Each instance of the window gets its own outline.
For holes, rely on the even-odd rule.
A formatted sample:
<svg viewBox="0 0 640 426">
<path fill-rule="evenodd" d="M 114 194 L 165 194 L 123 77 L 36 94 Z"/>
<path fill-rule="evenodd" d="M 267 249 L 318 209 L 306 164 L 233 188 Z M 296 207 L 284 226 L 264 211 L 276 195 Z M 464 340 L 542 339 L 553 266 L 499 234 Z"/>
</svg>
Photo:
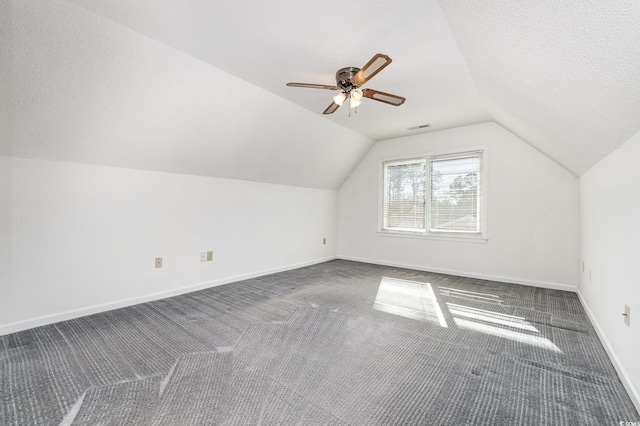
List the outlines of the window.
<svg viewBox="0 0 640 426">
<path fill-rule="evenodd" d="M 407 159 L 395 159 L 382 162 L 380 232 L 384 234 L 399 234 L 437 238 L 458 238 L 486 241 L 486 181 L 484 174 L 486 149 L 482 148 L 469 151 L 429 154 Z"/>
</svg>

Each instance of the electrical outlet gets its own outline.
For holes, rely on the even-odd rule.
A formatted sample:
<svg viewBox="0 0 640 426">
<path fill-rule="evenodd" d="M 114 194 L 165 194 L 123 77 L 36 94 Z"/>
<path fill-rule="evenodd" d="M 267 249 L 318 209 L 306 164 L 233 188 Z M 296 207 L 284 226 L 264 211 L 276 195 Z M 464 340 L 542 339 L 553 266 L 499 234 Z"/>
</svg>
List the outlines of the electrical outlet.
<svg viewBox="0 0 640 426">
<path fill-rule="evenodd" d="M 156 258 L 155 259 L 155 268 L 162 268 L 163 264 L 163 262 L 162 257 L 158 257 Z"/>
<path fill-rule="evenodd" d="M 209 251 L 207 252 L 206 253 L 206 260 L 209 261 L 213 261 L 214 257 L 213 251 Z"/>
<path fill-rule="evenodd" d="M 323 238 L 323 245 L 326 245 L 326 238 Z"/>
<path fill-rule="evenodd" d="M 624 318 L 625 325 L 630 326 L 630 307 L 627 305 L 625 305 Z"/>
<path fill-rule="evenodd" d="M 582 272 L 585 272 L 585 263 L 583 260 L 582 265 Z"/>
<path fill-rule="evenodd" d="M 201 252 L 200 255 L 200 262 L 206 262 L 207 260 L 207 253 L 205 252 Z"/>
</svg>

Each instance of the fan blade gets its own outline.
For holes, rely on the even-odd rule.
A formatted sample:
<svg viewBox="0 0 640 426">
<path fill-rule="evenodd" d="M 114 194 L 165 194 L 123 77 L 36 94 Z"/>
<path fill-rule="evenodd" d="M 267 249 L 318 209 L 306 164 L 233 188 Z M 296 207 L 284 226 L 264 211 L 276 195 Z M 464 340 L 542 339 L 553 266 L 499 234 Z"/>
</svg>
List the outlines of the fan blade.
<svg viewBox="0 0 640 426">
<path fill-rule="evenodd" d="M 358 86 L 362 86 L 384 68 L 392 62 L 391 58 L 389 56 L 382 54 L 377 54 L 350 80 Z"/>
<path fill-rule="evenodd" d="M 323 114 L 331 114 L 335 112 L 335 111 L 341 106 L 333 102 L 324 110 Z"/>
<path fill-rule="evenodd" d="M 406 100 L 406 98 L 391 94 L 371 89 L 363 89 L 363 97 L 371 99 L 395 106 L 399 106 L 403 104 Z"/>
<path fill-rule="evenodd" d="M 299 83 L 291 82 L 286 84 L 287 86 L 292 87 L 312 88 L 321 89 L 335 90 L 339 90 L 340 89 L 336 86 L 324 85 L 319 84 L 315 84 Z"/>
</svg>

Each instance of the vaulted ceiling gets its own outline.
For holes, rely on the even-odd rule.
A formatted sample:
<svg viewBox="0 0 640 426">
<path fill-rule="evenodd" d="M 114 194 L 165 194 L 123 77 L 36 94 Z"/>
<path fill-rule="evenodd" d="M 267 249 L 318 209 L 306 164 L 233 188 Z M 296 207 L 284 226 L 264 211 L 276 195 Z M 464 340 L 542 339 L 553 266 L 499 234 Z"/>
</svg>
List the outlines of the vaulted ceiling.
<svg viewBox="0 0 640 426">
<path fill-rule="evenodd" d="M 494 120 L 578 176 L 640 130 L 640 6 L 636 0 L 583 0 L 579 2 L 483 0 L 407 0 L 395 3 L 384 0 L 366 0 L 312 2 L 308 0 L 261 1 L 153 0 L 53 0 L 45 2 L 13 0 L 0 3 L 0 85 L 5 96 L 0 100 L 0 154 L 72 161 L 333 189 L 338 188 L 368 150 L 378 140 Z M 334 85 L 336 70 L 348 66 L 361 67 L 376 53 L 388 54 L 394 61 L 365 86 L 406 97 L 406 104 L 396 107 L 366 99 L 355 113 L 344 106 L 332 115 L 322 115 L 335 92 L 284 86 L 291 81 Z M 412 131 L 407 128 L 427 124 L 431 127 Z"/>
</svg>

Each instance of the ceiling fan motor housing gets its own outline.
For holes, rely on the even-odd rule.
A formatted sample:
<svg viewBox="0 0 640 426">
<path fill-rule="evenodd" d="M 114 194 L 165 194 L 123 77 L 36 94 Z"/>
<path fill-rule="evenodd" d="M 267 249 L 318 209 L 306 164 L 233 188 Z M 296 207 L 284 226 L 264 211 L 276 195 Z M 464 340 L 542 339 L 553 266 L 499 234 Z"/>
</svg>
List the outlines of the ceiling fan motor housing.
<svg viewBox="0 0 640 426">
<path fill-rule="evenodd" d="M 336 72 L 336 83 L 339 88 L 346 92 L 347 92 L 358 87 L 357 85 L 353 83 L 351 79 L 361 70 L 356 67 L 347 67 L 341 69 Z"/>
</svg>

